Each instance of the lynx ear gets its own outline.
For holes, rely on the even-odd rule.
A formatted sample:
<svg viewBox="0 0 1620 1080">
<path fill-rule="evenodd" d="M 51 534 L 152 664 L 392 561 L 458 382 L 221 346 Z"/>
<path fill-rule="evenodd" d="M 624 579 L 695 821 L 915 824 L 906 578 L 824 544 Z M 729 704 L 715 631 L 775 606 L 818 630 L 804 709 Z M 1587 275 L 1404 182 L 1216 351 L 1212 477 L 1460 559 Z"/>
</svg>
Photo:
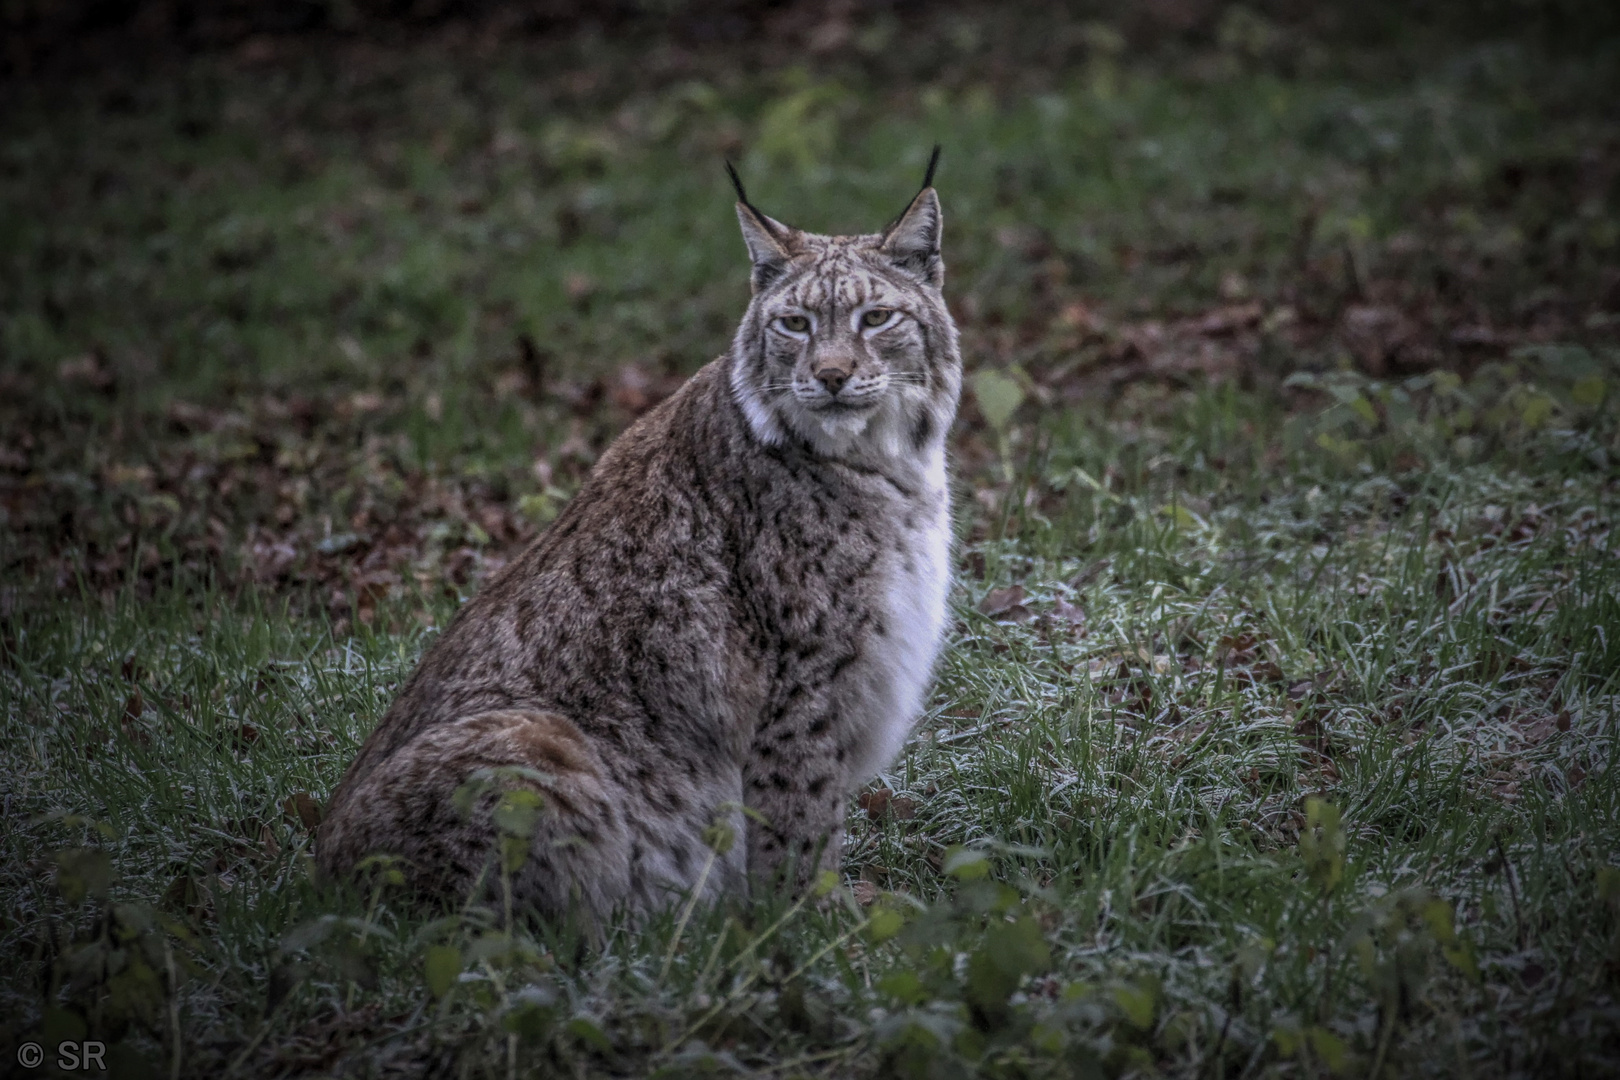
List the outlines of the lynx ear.
<svg viewBox="0 0 1620 1080">
<path fill-rule="evenodd" d="M 732 164 L 727 160 L 725 168 L 737 195 L 737 215 L 752 264 L 750 283 L 752 291 L 756 293 L 781 275 L 790 256 L 791 229 L 757 210 L 748 200 L 741 180 Z"/>
<path fill-rule="evenodd" d="M 761 213 L 746 203 L 740 201 L 736 207 L 741 230 L 752 262 L 751 287 L 755 293 L 764 288 L 783 273 L 790 254 L 789 245 L 791 231 L 788 227 Z"/>
<path fill-rule="evenodd" d="M 937 194 L 933 186 L 925 186 L 898 220 L 884 232 L 879 249 L 902 269 L 935 286 L 942 285 L 943 267 L 940 246 L 942 227 L 942 214 Z"/>
</svg>

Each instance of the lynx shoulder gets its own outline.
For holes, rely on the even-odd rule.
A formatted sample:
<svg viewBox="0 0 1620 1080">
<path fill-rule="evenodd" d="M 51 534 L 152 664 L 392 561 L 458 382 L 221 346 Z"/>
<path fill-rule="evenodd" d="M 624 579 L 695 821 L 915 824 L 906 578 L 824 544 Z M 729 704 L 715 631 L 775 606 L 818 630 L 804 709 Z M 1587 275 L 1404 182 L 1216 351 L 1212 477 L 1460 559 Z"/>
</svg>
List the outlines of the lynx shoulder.
<svg viewBox="0 0 1620 1080">
<path fill-rule="evenodd" d="M 703 878 L 706 891 L 744 890 L 750 881 L 788 871 L 799 881 L 836 860 L 849 793 L 897 755 L 921 709 L 945 626 L 951 530 L 945 439 L 957 405 L 961 374 L 956 329 L 942 299 L 941 212 L 930 168 L 924 187 L 897 221 L 877 234 L 825 237 L 789 227 L 752 208 L 739 183 L 737 212 L 751 261 L 752 297 L 729 350 L 620 436 L 549 530 L 466 605 L 424 657 L 333 793 L 316 848 L 323 869 L 341 876 L 371 852 L 396 854 L 420 888 L 459 897 L 493 882 L 492 791 L 461 814 L 454 793 L 475 774 L 538 792 L 543 810 L 511 884 L 516 901 L 549 915 L 576 907 L 598 919 L 619 908 L 652 908 L 698 883 L 709 855 L 703 836 L 718 820 L 738 837 Z"/>
</svg>

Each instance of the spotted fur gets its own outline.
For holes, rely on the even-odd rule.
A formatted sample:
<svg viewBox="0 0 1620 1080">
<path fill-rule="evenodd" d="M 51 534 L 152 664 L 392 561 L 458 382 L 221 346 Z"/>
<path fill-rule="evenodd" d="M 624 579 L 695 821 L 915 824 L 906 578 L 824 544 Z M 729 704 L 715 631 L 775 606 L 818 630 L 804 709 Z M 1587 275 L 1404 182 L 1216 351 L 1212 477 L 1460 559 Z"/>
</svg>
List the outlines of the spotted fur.
<svg viewBox="0 0 1620 1080">
<path fill-rule="evenodd" d="M 738 891 L 788 869 L 797 884 L 836 859 L 848 795 L 897 754 L 920 710 L 943 633 L 951 530 L 944 443 L 961 387 L 956 329 L 943 301 L 939 198 L 929 184 L 891 227 L 877 234 L 831 238 L 790 228 L 758 212 L 742 197 L 737 209 L 752 262 L 753 296 L 729 350 L 619 437 L 551 528 L 464 608 L 430 649 L 333 794 L 316 846 L 321 867 L 341 876 L 372 851 L 400 855 L 420 888 L 459 897 L 484 879 L 493 848 L 487 801 L 464 819 L 451 796 L 475 770 L 517 765 L 545 803 L 541 821 L 513 887 L 516 901 L 551 916 L 575 907 L 598 919 L 619 908 L 651 909 L 697 884 L 709 855 L 704 830 L 723 820 L 742 838 L 707 873 L 706 892 Z"/>
</svg>

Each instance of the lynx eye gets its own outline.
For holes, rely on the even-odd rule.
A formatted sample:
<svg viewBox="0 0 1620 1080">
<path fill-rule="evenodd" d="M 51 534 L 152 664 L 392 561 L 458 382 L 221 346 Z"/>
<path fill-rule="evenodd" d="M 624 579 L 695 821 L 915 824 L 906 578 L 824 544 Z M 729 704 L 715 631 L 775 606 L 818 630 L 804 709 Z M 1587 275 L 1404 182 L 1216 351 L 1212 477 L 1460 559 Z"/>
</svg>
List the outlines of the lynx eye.
<svg viewBox="0 0 1620 1080">
<path fill-rule="evenodd" d="M 889 309 L 871 309 L 864 313 L 860 321 L 865 328 L 875 328 L 885 325 L 892 319 L 894 312 Z"/>
<path fill-rule="evenodd" d="M 783 329 L 793 333 L 806 333 L 810 327 L 809 319 L 802 315 L 787 315 L 777 319 L 779 326 Z"/>
</svg>

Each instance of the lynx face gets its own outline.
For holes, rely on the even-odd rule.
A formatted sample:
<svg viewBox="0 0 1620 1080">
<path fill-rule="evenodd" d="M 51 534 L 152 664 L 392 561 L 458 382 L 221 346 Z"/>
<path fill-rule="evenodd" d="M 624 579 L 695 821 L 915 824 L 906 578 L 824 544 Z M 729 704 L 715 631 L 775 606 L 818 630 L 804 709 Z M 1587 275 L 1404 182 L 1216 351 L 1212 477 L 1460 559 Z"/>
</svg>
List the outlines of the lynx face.
<svg viewBox="0 0 1620 1080">
<path fill-rule="evenodd" d="M 865 428 L 888 398 L 923 397 L 927 376 L 927 349 L 921 320 L 928 318 L 915 302 L 915 289 L 885 278 L 868 253 L 857 249 L 828 253 L 792 277 L 760 304 L 759 318 L 765 327 L 763 353 L 765 381 L 761 387 L 795 428 L 818 425 L 829 432 L 855 433 Z M 888 401 L 906 412 L 906 402 Z"/>
<path fill-rule="evenodd" d="M 930 186 L 919 194 L 899 220 L 883 233 L 845 237 L 822 236 L 792 229 L 739 202 L 738 214 L 753 263 L 753 300 L 738 330 L 732 386 L 757 436 L 775 444 L 793 433 L 827 456 L 909 457 L 938 443 L 953 413 L 961 382 L 954 327 L 942 299 L 943 268 L 939 247 L 941 216 L 937 195 Z"/>
</svg>

